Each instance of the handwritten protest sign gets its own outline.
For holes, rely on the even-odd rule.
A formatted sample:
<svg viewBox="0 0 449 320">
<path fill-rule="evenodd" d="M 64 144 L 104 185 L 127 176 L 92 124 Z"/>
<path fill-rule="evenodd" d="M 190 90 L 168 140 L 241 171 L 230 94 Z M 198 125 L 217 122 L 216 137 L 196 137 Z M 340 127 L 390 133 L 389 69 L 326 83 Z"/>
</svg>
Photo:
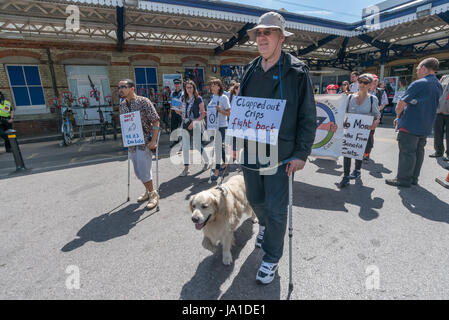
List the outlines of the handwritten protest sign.
<svg viewBox="0 0 449 320">
<path fill-rule="evenodd" d="M 144 135 L 143 133 L 141 120 L 140 111 L 132 112 L 120 115 L 120 120 L 121 126 L 122 136 L 124 147 L 134 146 L 141 145 L 145 143 Z"/>
<path fill-rule="evenodd" d="M 251 140 L 258 142 L 276 145 L 281 122 L 286 103 L 286 100 L 236 96 L 233 100 L 230 113 L 227 135 L 239 138 Z"/>
<path fill-rule="evenodd" d="M 364 153 L 368 140 L 370 132 L 370 128 L 373 122 L 374 117 L 369 115 L 351 114 L 345 114 L 345 120 L 343 126 L 344 130 L 341 151 L 342 156 L 355 159 L 362 160 Z"/>
<path fill-rule="evenodd" d="M 217 110 L 215 105 L 208 105 L 207 108 L 207 129 L 210 130 L 217 130 L 219 129 L 218 122 Z"/>
</svg>

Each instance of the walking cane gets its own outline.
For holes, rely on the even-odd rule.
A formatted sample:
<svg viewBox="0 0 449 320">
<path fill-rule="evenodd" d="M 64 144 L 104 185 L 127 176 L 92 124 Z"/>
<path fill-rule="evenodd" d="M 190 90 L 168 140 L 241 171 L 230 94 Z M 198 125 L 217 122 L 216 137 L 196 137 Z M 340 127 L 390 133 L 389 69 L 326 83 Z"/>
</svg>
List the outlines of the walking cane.
<svg viewBox="0 0 449 320">
<path fill-rule="evenodd" d="M 293 182 L 293 172 L 289 177 L 289 291 L 290 293 L 293 289 L 292 274 L 292 239 L 293 235 L 292 220 L 292 210 L 293 194 L 292 190 Z"/>
</svg>

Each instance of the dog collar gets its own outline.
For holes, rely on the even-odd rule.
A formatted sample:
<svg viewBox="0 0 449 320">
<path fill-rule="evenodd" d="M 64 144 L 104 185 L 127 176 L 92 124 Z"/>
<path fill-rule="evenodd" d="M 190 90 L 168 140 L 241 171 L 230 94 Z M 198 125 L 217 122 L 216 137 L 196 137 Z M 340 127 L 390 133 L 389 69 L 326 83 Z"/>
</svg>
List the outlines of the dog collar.
<svg viewBox="0 0 449 320">
<path fill-rule="evenodd" d="M 225 186 L 221 185 L 220 185 L 215 188 L 223 192 L 227 195 L 228 193 L 228 191 Z"/>
</svg>

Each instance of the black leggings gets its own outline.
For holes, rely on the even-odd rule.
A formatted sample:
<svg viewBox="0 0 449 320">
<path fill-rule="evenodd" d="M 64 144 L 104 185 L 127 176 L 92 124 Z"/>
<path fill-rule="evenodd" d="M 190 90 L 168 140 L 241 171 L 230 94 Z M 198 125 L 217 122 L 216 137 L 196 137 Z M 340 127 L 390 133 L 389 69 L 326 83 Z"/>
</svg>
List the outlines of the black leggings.
<svg viewBox="0 0 449 320">
<path fill-rule="evenodd" d="M 352 158 L 344 157 L 344 176 L 349 176 L 350 173 L 351 161 Z M 356 170 L 360 171 L 362 166 L 362 160 L 357 160 L 356 158 L 355 163 L 355 170 Z"/>
<path fill-rule="evenodd" d="M 220 141 L 217 142 L 215 146 L 215 151 L 216 165 L 215 169 L 217 170 L 221 168 L 219 156 L 218 152 L 221 146 L 221 158 L 224 165 L 226 162 L 226 158 L 224 145 L 225 139 L 225 129 L 226 131 L 227 127 L 220 127 L 219 130 L 219 132 L 221 136 L 221 145 L 222 146 L 218 145 Z M 214 143 L 216 142 L 215 140 Z"/>
</svg>

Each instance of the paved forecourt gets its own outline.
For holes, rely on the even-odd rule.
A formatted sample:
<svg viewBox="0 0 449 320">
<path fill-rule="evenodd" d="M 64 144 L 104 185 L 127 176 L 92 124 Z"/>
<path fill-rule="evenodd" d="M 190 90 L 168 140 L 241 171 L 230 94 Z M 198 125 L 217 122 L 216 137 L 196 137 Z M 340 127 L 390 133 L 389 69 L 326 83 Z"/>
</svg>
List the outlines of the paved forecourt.
<svg viewBox="0 0 449 320">
<path fill-rule="evenodd" d="M 7 299 L 286 299 L 288 292 L 288 231 L 278 275 L 270 286 L 258 286 L 254 279 L 264 252 L 254 248 L 257 227 L 248 220 L 237 232 L 233 252 L 234 264 L 225 267 L 221 261 L 221 250 L 214 255 L 201 247 L 202 233 L 194 228 L 188 209 L 188 197 L 208 187 L 209 172 L 199 172 L 201 165 L 192 165 L 192 176 L 178 177 L 183 164 L 173 164 L 167 156 L 160 161 L 160 212 L 148 211 L 134 201 L 144 191 L 131 170 L 131 201 L 127 203 L 127 160 L 115 149 L 118 157 L 106 162 L 47 170 L 35 174 L 2 178 L 0 200 L 4 205 L 0 215 L 0 298 Z M 427 155 L 433 152 L 432 139 L 428 140 L 420 185 L 407 189 L 386 186 L 384 179 L 394 177 L 397 169 L 398 151 L 393 128 L 378 128 L 371 161 L 362 166 L 362 180 L 340 191 L 335 185 L 342 177 L 342 158 L 336 162 L 311 158 L 305 169 L 295 176 L 293 208 L 293 274 L 294 290 L 290 299 L 434 299 L 449 298 L 449 275 L 446 270 L 449 261 L 447 247 L 449 240 L 449 191 L 434 181 L 436 177 L 444 178 L 448 172 Z M 76 278 L 79 273 L 79 290 Z"/>
</svg>

